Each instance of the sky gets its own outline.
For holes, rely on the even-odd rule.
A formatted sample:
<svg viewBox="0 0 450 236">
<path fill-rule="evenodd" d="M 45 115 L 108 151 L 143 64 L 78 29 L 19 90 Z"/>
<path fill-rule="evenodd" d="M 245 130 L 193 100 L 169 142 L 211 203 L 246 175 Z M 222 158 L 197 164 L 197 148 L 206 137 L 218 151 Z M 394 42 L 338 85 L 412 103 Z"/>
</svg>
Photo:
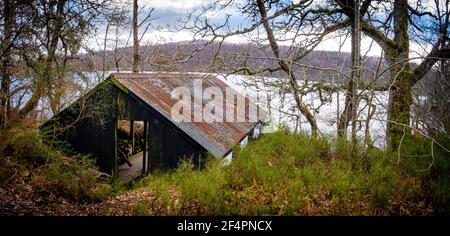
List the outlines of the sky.
<svg viewBox="0 0 450 236">
<path fill-rule="evenodd" d="M 188 41 L 193 39 L 193 34 L 186 30 L 174 32 L 173 30 L 179 18 L 184 17 L 190 12 L 200 9 L 212 1 L 207 0 L 139 0 L 139 6 L 142 7 L 154 8 L 153 15 L 153 24 L 157 29 L 150 29 L 143 37 L 143 42 L 171 42 Z M 339 37 L 338 34 L 331 34 L 317 46 L 317 50 L 339 51 L 350 52 L 351 48 L 350 39 L 345 40 L 344 37 Z M 231 14 L 230 25 L 234 27 L 241 25 L 245 26 L 245 19 L 237 8 L 230 7 L 227 11 L 220 14 L 210 15 L 208 19 L 212 22 L 223 22 L 225 14 Z M 363 35 L 361 53 L 370 56 L 380 56 L 382 52 L 381 48 L 374 42 L 370 38 Z M 411 45 L 411 57 L 415 57 L 419 55 L 424 55 L 430 50 L 429 46 L 418 45 L 413 43 Z M 249 41 L 245 37 L 238 36 L 227 39 L 227 42 L 236 43 L 244 43 Z M 125 41 L 129 36 L 129 32 L 125 32 L 120 37 Z M 131 5 L 129 3 L 131 12 Z M 100 29 L 99 34 L 102 32 Z M 102 38 L 102 36 L 97 37 Z"/>
</svg>

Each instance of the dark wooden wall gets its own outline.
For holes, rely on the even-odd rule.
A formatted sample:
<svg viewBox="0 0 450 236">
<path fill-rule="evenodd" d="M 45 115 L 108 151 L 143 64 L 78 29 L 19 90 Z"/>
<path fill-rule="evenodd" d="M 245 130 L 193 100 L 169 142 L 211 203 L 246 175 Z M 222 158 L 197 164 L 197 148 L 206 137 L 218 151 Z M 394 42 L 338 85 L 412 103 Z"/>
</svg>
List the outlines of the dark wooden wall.
<svg viewBox="0 0 450 236">
<path fill-rule="evenodd" d="M 182 159 L 191 159 L 196 166 L 204 161 L 206 150 L 189 138 L 177 128 L 169 124 L 165 124 L 161 119 L 153 119 L 149 121 L 149 169 L 152 171 L 159 169 L 160 170 L 165 170 L 175 168 Z"/>
<path fill-rule="evenodd" d="M 111 175 L 115 175 L 117 159 L 116 147 L 117 135 L 117 120 L 125 120 L 144 121 L 148 122 L 148 157 L 147 164 L 150 171 L 171 169 L 176 167 L 183 158 L 192 158 L 193 163 L 197 166 L 201 166 L 206 155 L 206 150 L 194 140 L 158 112 L 132 93 L 122 91 L 107 79 L 82 98 L 44 124 L 41 129 L 49 133 L 58 133 L 57 138 L 68 142 L 76 152 L 84 154 L 91 154 L 100 170 Z M 87 107 L 91 109 L 83 110 L 88 113 L 83 115 L 83 119 L 79 120 L 81 107 Z M 57 130 L 71 124 L 70 128 L 61 133 Z M 99 112 L 98 106 L 107 111 Z M 75 120 L 75 124 L 71 125 Z"/>
<path fill-rule="evenodd" d="M 101 171 L 109 174 L 113 174 L 114 163 L 111 157 L 115 157 L 115 122 L 113 114 L 114 104 L 110 102 L 114 96 L 114 86 L 110 81 L 105 81 L 92 90 L 87 94 L 79 99 L 70 106 L 54 116 L 41 127 L 41 131 L 46 135 L 48 142 L 59 140 L 69 143 L 74 152 L 85 154 L 90 154 L 95 160 L 97 165 Z"/>
<path fill-rule="evenodd" d="M 96 164 L 100 169 L 101 171 L 109 174 L 113 174 L 115 150 L 115 142 L 114 135 L 115 125 L 113 119 L 104 120 L 106 121 L 104 125 L 100 125 L 95 121 L 87 119 L 77 125 L 76 129 L 74 129 L 72 138 L 67 140 L 71 145 L 73 149 L 77 152 L 84 154 L 91 154 L 94 159 L 95 157 Z"/>
</svg>

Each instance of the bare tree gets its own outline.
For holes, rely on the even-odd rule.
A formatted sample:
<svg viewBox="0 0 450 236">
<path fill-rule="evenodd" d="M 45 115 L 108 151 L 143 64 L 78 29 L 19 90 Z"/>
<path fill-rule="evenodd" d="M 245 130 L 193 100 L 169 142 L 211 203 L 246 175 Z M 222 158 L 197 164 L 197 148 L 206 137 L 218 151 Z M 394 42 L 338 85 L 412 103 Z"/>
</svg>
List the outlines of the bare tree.
<svg viewBox="0 0 450 236">
<path fill-rule="evenodd" d="M 299 68 L 317 69 L 312 66 L 304 65 L 298 62 L 309 54 L 320 42 L 327 35 L 348 26 L 348 22 L 334 24 L 335 20 L 322 15 L 318 17 L 311 17 L 310 6 L 313 1 L 302 1 L 294 3 L 279 2 L 249 1 L 237 6 L 252 22 L 248 27 L 238 27 L 234 31 L 228 23 L 228 16 L 223 24 L 211 24 L 208 19 L 200 20 L 203 16 L 201 15 L 194 18 L 192 26 L 186 28 L 191 29 L 195 35 L 200 35 L 208 40 L 206 44 L 217 42 L 217 50 L 211 62 L 211 69 L 228 67 L 231 73 L 241 73 L 247 75 L 253 75 L 270 74 L 280 72 L 284 74 L 286 84 L 290 93 L 294 98 L 298 111 L 307 119 L 313 134 L 320 133 L 315 116 L 316 109 L 304 102 L 302 97 L 308 93 L 315 91 L 320 93 L 324 89 L 318 84 L 308 87 L 307 77 L 300 78 Z M 260 56 L 241 54 L 235 55 L 233 63 L 226 65 L 219 52 L 225 39 L 238 35 L 242 36 L 249 35 L 250 40 L 258 46 L 255 50 L 262 50 Z M 235 3 L 231 1 L 217 2 L 205 8 L 202 12 L 219 11 Z M 276 65 L 269 64 L 263 67 L 253 68 L 246 63 L 251 59 L 275 61 Z M 280 43 L 286 44 L 288 42 L 292 42 L 287 51 L 281 51 Z M 266 33 L 264 38 L 259 35 L 261 28 Z M 300 87 L 299 83 L 300 79 L 305 80 L 305 84 Z M 270 52 L 265 51 L 266 47 L 270 47 Z M 326 101 L 321 99 L 322 103 Z"/>
<path fill-rule="evenodd" d="M 12 72 L 12 55 L 11 51 L 13 42 L 13 38 L 15 23 L 15 1 L 10 0 L 6 0 L 3 7 L 2 11 L 4 26 L 3 35 L 0 47 L 1 47 L 1 60 L 0 71 L 1 75 L 0 102 L 0 129 L 5 128 L 8 118 L 9 114 L 10 102 L 10 87 Z"/>
<path fill-rule="evenodd" d="M 6 40 L 2 42 L 2 64 L 8 73 L 1 74 L 9 78 L 14 77 L 16 84 L 22 84 L 16 81 L 21 79 L 25 81 L 29 80 L 28 84 L 13 88 L 9 87 L 7 79 L 2 79 L 2 96 L 6 105 L 1 110 L 11 109 L 10 94 L 11 90 L 16 94 L 21 94 L 19 99 L 21 106 L 17 112 L 19 121 L 31 113 L 43 99 L 47 99 L 54 113 L 61 108 L 61 104 L 66 76 L 69 69 L 68 62 L 76 59 L 76 55 L 85 36 L 94 28 L 95 21 L 101 9 L 106 9 L 108 1 L 72 0 L 54 0 L 52 1 L 9 1 L 2 9 L 8 15 L 5 19 L 8 24 L 4 25 L 4 31 L 8 32 L 5 36 Z M 14 50 L 14 59 L 6 61 L 4 56 L 9 57 Z M 20 70 L 12 72 L 12 67 L 20 67 Z"/>
<path fill-rule="evenodd" d="M 423 4 L 419 0 L 416 8 L 410 6 L 406 0 L 397 0 L 385 3 L 378 3 L 378 6 L 372 6 L 376 2 L 367 0 L 363 2 L 361 9 L 361 26 L 364 33 L 375 40 L 385 52 L 387 61 L 390 69 L 390 99 L 388 111 L 388 120 L 393 121 L 388 123 L 388 143 L 394 149 L 396 149 L 404 132 L 404 125 L 410 126 L 410 109 L 412 102 L 412 86 L 418 82 L 440 58 L 450 57 L 450 48 L 441 46 L 443 41 L 448 41 L 448 28 L 449 24 L 448 17 L 449 13 L 448 9 L 449 1 L 442 1 L 447 7 L 447 11 L 436 7 L 434 12 L 418 9 Z M 435 19 L 434 23 L 435 31 L 431 31 L 437 40 L 434 40 L 432 49 L 420 64 L 416 68 L 412 69 L 410 63 L 410 26 L 417 27 L 411 19 L 412 16 L 421 17 L 429 16 L 431 19 Z M 338 7 L 334 10 L 344 14 L 351 19 L 355 16 L 352 1 L 335 1 Z M 376 16 L 387 12 L 389 17 L 383 17 L 379 18 Z M 437 7 L 441 5 L 439 0 L 433 1 Z M 383 8 L 383 6 L 391 3 L 392 8 Z M 381 27 L 376 27 L 375 24 L 381 24 Z M 393 38 L 389 37 L 393 34 Z M 390 24 L 392 21 L 393 27 Z"/>
<path fill-rule="evenodd" d="M 312 132 L 315 136 L 318 132 L 317 122 L 315 118 L 307 108 L 301 99 L 299 93 L 299 89 L 298 80 L 294 74 L 289 64 L 281 58 L 280 51 L 276 40 L 273 31 L 268 22 L 267 12 L 263 0 L 258 0 L 258 5 L 259 13 L 261 17 L 269 42 L 271 48 L 275 56 L 278 60 L 278 63 L 280 67 L 287 75 L 289 79 L 289 85 L 292 92 L 294 96 L 295 101 L 299 109 L 306 118 L 311 126 Z"/>
<path fill-rule="evenodd" d="M 139 47 L 138 28 L 138 0 L 133 0 L 133 24 L 132 28 L 133 34 L 133 67 L 132 71 L 135 72 L 139 72 L 139 63 L 140 65 L 139 58 Z"/>
<path fill-rule="evenodd" d="M 139 52 L 140 46 L 142 39 L 147 32 L 151 24 L 152 19 L 151 16 L 154 8 L 139 8 L 138 4 L 138 0 L 133 0 L 133 14 L 132 21 L 133 43 L 133 61 L 132 72 L 138 72 L 143 68 L 140 68 L 141 62 L 141 56 Z M 146 26 L 142 32 L 140 37 L 139 35 L 139 27 Z M 144 13 L 143 17 L 139 17 Z M 139 18 L 142 18 L 140 22 Z"/>
<path fill-rule="evenodd" d="M 106 24 L 104 37 L 103 42 L 102 69 L 102 76 L 99 76 L 99 79 L 105 79 L 106 75 L 106 71 L 110 69 L 110 65 L 107 62 L 107 58 L 110 57 L 108 50 L 111 50 L 109 44 L 112 40 L 114 45 L 113 49 L 114 51 L 114 65 L 117 72 L 121 71 L 120 70 L 120 63 L 124 56 L 122 53 L 119 53 L 119 47 L 128 47 L 128 39 L 125 44 L 122 45 L 120 37 L 122 35 L 123 29 L 128 27 L 130 21 L 128 15 L 128 10 L 126 5 L 122 4 L 117 4 L 113 9 L 105 14 L 105 18 Z M 111 28 L 114 28 L 114 38 L 112 39 L 109 38 L 109 32 Z M 102 81 L 98 81 L 99 84 Z"/>
<path fill-rule="evenodd" d="M 352 20 L 351 29 L 351 42 L 352 46 L 351 50 L 352 68 L 351 77 L 349 80 L 347 89 L 346 93 L 345 106 L 344 110 L 340 117 L 339 121 L 338 132 L 339 136 L 343 137 L 347 137 L 347 130 L 348 124 L 351 120 L 352 126 L 351 138 L 352 140 L 352 149 L 354 149 L 357 145 L 356 123 L 357 115 L 358 101 L 357 90 L 361 75 L 361 57 L 360 53 L 361 43 L 361 33 L 360 8 L 360 4 L 359 0 L 355 0 L 354 3 L 355 15 Z"/>
</svg>

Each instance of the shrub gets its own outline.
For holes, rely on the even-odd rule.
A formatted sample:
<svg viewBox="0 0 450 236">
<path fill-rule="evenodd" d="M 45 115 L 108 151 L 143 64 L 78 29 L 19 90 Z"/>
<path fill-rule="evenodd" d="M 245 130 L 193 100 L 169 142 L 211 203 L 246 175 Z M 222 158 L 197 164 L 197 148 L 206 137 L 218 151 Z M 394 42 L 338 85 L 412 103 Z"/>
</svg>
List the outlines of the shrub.
<svg viewBox="0 0 450 236">
<path fill-rule="evenodd" d="M 291 134 L 285 131 L 263 135 L 259 140 L 250 142 L 245 149 L 234 148 L 235 158 L 229 166 L 222 166 L 218 160 L 210 158 L 206 167 L 198 172 L 189 161 L 183 161 L 175 171 L 148 176 L 138 186 L 149 188 L 175 210 L 166 213 L 170 214 L 193 215 L 367 215 L 390 214 L 428 214 L 429 206 L 423 202 L 424 196 L 419 179 L 411 175 L 392 160 L 392 155 L 383 151 L 371 150 L 363 157 L 349 157 L 345 153 L 346 148 L 335 147 L 325 138 L 311 138 L 303 134 Z M 168 194 L 171 190 L 174 194 Z"/>
<path fill-rule="evenodd" d="M 80 155 L 68 157 L 63 154 L 66 150 L 60 150 L 49 146 L 42 141 L 42 134 L 34 128 L 25 126 L 19 126 L 8 130 L 2 135 L 0 145 L 0 159 L 7 165 L 1 166 L 6 168 L 0 168 L 0 177 L 4 180 L 3 184 L 8 184 L 7 181 L 16 181 L 12 177 L 19 172 L 26 172 L 27 179 L 22 180 L 32 185 L 33 193 L 45 195 L 55 194 L 55 195 L 71 199 L 75 201 L 97 201 L 105 199 L 113 190 L 111 186 L 108 182 L 97 180 L 98 173 L 95 169 L 93 160 L 87 156 Z"/>
<path fill-rule="evenodd" d="M 145 203 L 141 202 L 139 202 L 135 204 L 133 208 L 133 215 L 136 216 L 144 216 L 148 214 L 148 212 L 149 212 L 147 207 Z"/>
<path fill-rule="evenodd" d="M 448 214 L 450 210 L 450 154 L 445 150 L 435 143 L 433 145 L 433 151 L 432 153 L 431 140 L 418 137 L 410 137 L 403 143 L 401 151 L 402 155 L 401 164 L 404 170 L 413 176 L 419 178 L 421 182 L 421 191 L 423 191 L 426 196 L 426 201 L 432 205 L 435 214 Z M 450 149 L 450 136 L 447 134 L 436 134 L 435 140 L 441 145 L 447 149 Z"/>
</svg>

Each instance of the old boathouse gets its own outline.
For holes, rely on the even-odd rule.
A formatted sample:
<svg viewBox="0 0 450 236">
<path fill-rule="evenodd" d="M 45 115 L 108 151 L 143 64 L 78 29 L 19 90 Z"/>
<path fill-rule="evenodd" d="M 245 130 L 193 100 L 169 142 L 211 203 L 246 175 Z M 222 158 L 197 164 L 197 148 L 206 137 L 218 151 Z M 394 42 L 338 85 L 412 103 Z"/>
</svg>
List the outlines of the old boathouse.
<svg viewBox="0 0 450 236">
<path fill-rule="evenodd" d="M 232 89 L 216 76 L 185 73 L 113 73 L 105 80 L 75 102 L 46 122 L 41 129 L 50 134 L 49 136 L 68 143 L 76 153 L 89 154 L 94 158 L 97 166 L 103 172 L 119 178 L 130 180 L 157 169 L 161 170 L 175 168 L 183 158 L 191 158 L 193 162 L 200 167 L 209 153 L 218 158 L 223 157 L 230 158 L 232 154 L 232 149 L 235 145 L 246 143 L 249 138 L 256 138 L 260 132 L 260 124 L 265 116 L 265 112 L 241 94 Z M 235 119 L 231 121 L 216 122 L 174 121 L 171 116 L 171 109 L 174 104 L 180 101 L 171 96 L 171 92 L 178 87 L 187 88 L 192 96 L 191 101 L 199 97 L 195 97 L 194 81 L 201 81 L 202 92 L 209 87 L 217 87 L 225 94 L 226 90 L 233 91 L 236 96 L 232 104 L 236 107 L 240 98 L 246 101 L 244 111 L 245 121 Z M 258 111 L 255 118 L 250 119 L 249 105 L 256 106 Z M 208 102 L 207 96 L 201 95 L 203 106 Z M 241 110 L 234 107 L 234 116 L 238 115 Z"/>
</svg>

